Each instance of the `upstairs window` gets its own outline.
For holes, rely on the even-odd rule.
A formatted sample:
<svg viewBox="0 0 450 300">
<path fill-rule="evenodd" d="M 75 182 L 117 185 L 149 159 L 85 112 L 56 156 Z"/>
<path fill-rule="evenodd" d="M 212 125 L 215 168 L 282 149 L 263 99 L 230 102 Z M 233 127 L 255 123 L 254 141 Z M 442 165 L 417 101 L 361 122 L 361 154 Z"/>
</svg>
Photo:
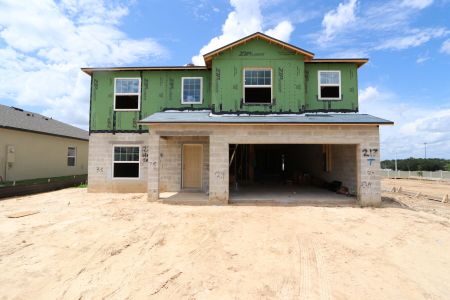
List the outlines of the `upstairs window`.
<svg viewBox="0 0 450 300">
<path fill-rule="evenodd" d="M 113 178 L 139 178 L 140 154 L 140 146 L 114 146 L 113 169 Z"/>
<path fill-rule="evenodd" d="M 114 109 L 117 110 L 135 111 L 140 109 L 140 82 L 141 84 L 140 78 L 115 78 Z"/>
<path fill-rule="evenodd" d="M 67 160 L 67 166 L 71 166 L 72 167 L 76 165 L 76 148 L 74 147 L 68 147 Z"/>
<path fill-rule="evenodd" d="M 202 77 L 183 77 L 182 80 L 182 89 L 181 94 L 182 100 L 182 104 L 201 104 L 202 102 Z"/>
<path fill-rule="evenodd" d="M 319 100 L 341 100 L 341 75 L 340 71 L 318 71 L 319 81 Z"/>
<path fill-rule="evenodd" d="M 244 103 L 257 104 L 268 104 L 272 103 L 272 70 L 268 68 L 264 68 L 252 69 L 244 69 Z"/>
</svg>

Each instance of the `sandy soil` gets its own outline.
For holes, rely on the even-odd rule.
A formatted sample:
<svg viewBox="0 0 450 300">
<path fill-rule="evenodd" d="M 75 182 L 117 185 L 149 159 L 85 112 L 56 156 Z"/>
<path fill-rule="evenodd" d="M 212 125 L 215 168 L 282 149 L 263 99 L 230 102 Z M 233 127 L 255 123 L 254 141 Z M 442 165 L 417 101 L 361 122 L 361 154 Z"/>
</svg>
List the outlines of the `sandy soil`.
<svg viewBox="0 0 450 300">
<path fill-rule="evenodd" d="M 144 194 L 87 194 L 85 189 L 74 188 L 43 194 L 0 201 L 0 299 L 137 299 L 146 298 L 175 299 L 385 299 L 448 299 L 450 292 L 450 218 L 404 208 L 388 207 L 378 209 L 345 207 L 279 206 L 178 206 L 147 202 Z M 16 219 L 6 218 L 7 214 L 38 209 L 40 213 Z"/>
<path fill-rule="evenodd" d="M 400 193 L 384 192 L 384 196 L 392 198 L 414 210 L 427 212 L 446 217 L 450 217 L 450 204 L 448 203 L 444 204 L 439 201 L 433 201 L 426 197 L 430 195 L 435 199 L 442 199 L 443 195 L 448 194 L 450 197 L 450 182 L 429 181 L 425 180 L 405 179 L 382 179 L 382 190 L 389 191 L 394 187 L 398 188 L 402 187 L 402 191 L 413 192 L 413 194 L 404 194 Z M 415 197 L 415 194 L 420 192 L 422 196 Z"/>
<path fill-rule="evenodd" d="M 387 190 L 392 190 L 393 187 L 399 188 L 400 186 L 403 190 L 410 191 L 416 193 L 421 192 L 421 193 L 442 199 L 443 196 L 447 194 L 450 196 L 450 181 L 435 181 L 427 180 L 405 179 L 382 179 L 382 189 Z"/>
</svg>

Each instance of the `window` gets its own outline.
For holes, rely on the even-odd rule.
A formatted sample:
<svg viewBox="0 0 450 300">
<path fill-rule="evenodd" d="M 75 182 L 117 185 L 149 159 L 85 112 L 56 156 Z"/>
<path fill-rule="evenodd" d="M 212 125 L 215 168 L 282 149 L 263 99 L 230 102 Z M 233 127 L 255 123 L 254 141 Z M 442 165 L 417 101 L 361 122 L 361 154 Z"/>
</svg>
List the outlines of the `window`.
<svg viewBox="0 0 450 300">
<path fill-rule="evenodd" d="M 202 102 L 202 78 L 200 77 L 183 77 L 182 80 L 182 90 L 181 94 L 182 100 L 182 104 L 201 104 Z"/>
<path fill-rule="evenodd" d="M 341 100 L 341 75 L 340 71 L 318 71 L 319 81 L 319 100 Z"/>
<path fill-rule="evenodd" d="M 244 69 L 244 103 L 267 104 L 272 103 L 272 69 Z"/>
<path fill-rule="evenodd" d="M 140 146 L 114 146 L 113 161 L 113 178 L 139 178 L 140 156 Z"/>
<path fill-rule="evenodd" d="M 115 110 L 140 110 L 140 78 L 116 78 L 115 81 L 114 106 Z"/>
<path fill-rule="evenodd" d="M 72 166 L 72 167 L 76 165 L 76 148 L 74 147 L 68 147 L 67 158 L 67 166 Z"/>
</svg>

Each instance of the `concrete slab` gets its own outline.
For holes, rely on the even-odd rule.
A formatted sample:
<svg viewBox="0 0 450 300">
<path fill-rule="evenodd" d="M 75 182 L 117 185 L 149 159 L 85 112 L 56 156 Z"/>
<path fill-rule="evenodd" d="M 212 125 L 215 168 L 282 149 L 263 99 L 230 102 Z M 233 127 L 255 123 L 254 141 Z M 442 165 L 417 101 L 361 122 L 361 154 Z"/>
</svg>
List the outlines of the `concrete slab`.
<svg viewBox="0 0 450 300">
<path fill-rule="evenodd" d="M 310 186 L 282 185 L 252 185 L 250 186 L 240 186 L 237 191 L 233 188 L 230 188 L 230 203 L 235 204 L 271 204 L 302 205 L 325 206 L 358 206 L 358 202 L 356 198 L 338 194 L 328 190 Z"/>
<path fill-rule="evenodd" d="M 198 192 L 182 191 L 180 192 L 164 192 L 159 194 L 160 201 L 167 204 L 190 205 L 207 205 L 209 199 L 207 194 L 203 192 Z"/>
</svg>

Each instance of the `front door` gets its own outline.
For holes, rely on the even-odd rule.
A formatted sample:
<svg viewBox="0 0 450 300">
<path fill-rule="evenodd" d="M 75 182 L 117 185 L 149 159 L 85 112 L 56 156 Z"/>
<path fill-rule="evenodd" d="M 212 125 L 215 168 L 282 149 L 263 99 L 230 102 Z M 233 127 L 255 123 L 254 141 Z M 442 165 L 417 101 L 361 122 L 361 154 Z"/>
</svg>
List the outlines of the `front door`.
<svg viewBox="0 0 450 300">
<path fill-rule="evenodd" d="M 200 144 L 183 144 L 183 158 L 182 169 L 183 189 L 201 189 L 202 185 L 202 158 L 203 146 Z"/>
</svg>

